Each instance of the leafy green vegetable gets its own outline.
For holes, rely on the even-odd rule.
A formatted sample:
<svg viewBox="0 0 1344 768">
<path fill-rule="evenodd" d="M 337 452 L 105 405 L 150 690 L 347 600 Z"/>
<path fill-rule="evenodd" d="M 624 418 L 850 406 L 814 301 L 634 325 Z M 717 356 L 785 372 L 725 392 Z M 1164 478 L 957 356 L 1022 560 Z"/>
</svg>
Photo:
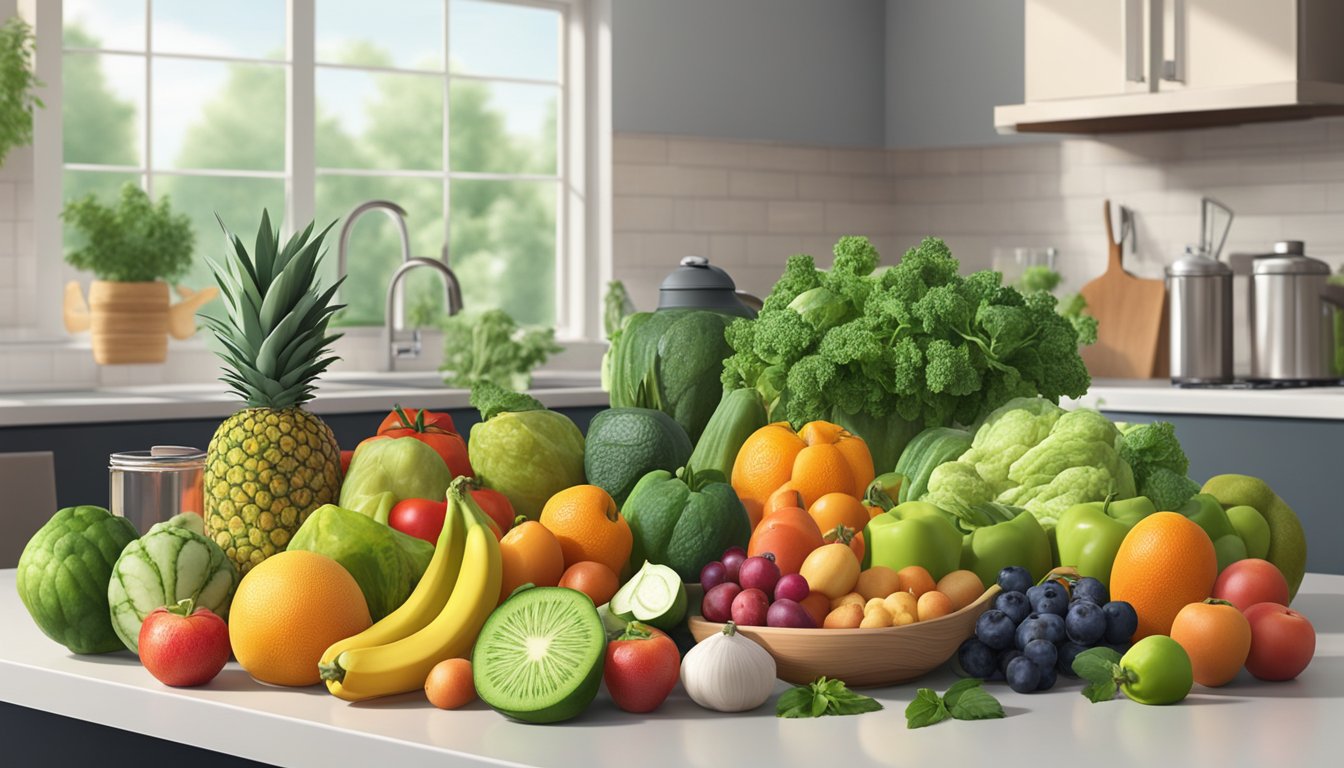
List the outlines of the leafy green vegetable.
<svg viewBox="0 0 1344 768">
<path fill-rule="evenodd" d="M 338 503 L 341 508 L 359 513 L 380 523 L 387 524 L 392 507 L 404 499 L 443 499 L 454 474 L 439 454 L 427 444 L 413 437 L 370 439 L 360 443 L 355 451 L 341 485 Z"/>
<path fill-rule="evenodd" d="M 33 29 L 22 17 L 16 15 L 9 18 L 0 29 L 0 165 L 12 147 L 31 145 L 34 107 L 44 107 L 43 102 L 34 95 L 34 89 L 43 85 L 34 74 L 33 62 L 35 41 Z"/>
<path fill-rule="evenodd" d="M 916 697 L 906 708 L 907 728 L 912 729 L 928 726 L 947 719 L 971 720 L 1003 718 L 1005 714 L 1000 703 L 982 687 L 983 681 L 977 678 L 964 678 L 951 685 L 941 698 L 933 689 L 922 688 L 917 691 Z"/>
<path fill-rule="evenodd" d="M 1118 691 L 1116 679 L 1122 671 L 1119 665 L 1121 655 L 1112 649 L 1104 647 L 1098 647 L 1084 651 L 1076 656 L 1072 665 L 1073 672 L 1089 683 L 1080 693 L 1094 703 L 1112 700 Z"/>
<path fill-rule="evenodd" d="M 757 319 L 734 321 L 725 334 L 733 355 L 724 361 L 723 382 L 729 388 L 756 387 L 771 410 L 770 419 L 786 418 L 796 425 L 817 419 L 838 421 L 872 442 L 895 427 L 907 439 L 923 427 L 970 424 L 1014 397 L 1040 395 L 1051 400 L 1084 394 L 1091 380 L 1077 351 L 1078 335 L 1072 324 L 1057 314 L 1055 297 L 1041 291 L 1025 295 L 1003 284 L 1000 272 L 982 271 L 963 277 L 944 241 L 929 237 L 907 252 L 899 264 L 876 272 L 879 255 L 866 237 L 844 237 L 834 246 L 835 260 L 829 271 L 818 270 L 811 255 L 792 255 Z M 872 452 L 879 471 L 894 466 L 904 441 L 892 441 Z M 868 433 L 846 421 L 849 416 L 870 420 Z"/>
<path fill-rule="evenodd" d="M 608 283 L 608 288 L 603 300 L 603 324 L 605 337 L 610 340 L 614 337 L 621 327 L 626 317 L 634 313 L 635 307 L 622 281 L 618 280 L 613 280 Z"/>
<path fill-rule="evenodd" d="M 883 706 L 873 698 L 851 692 L 842 681 L 820 677 L 811 684 L 794 687 L 782 694 L 777 703 L 777 717 L 788 718 L 818 717 L 826 715 L 851 715 L 880 710 Z"/>
<path fill-rule="evenodd" d="M 472 426 L 468 443 L 468 456 L 477 478 L 486 487 L 499 491 L 507 497 L 517 513 L 534 520 L 538 518 L 546 501 L 560 490 L 584 483 L 584 436 L 572 420 L 563 414 L 549 410 L 531 396 L 507 391 L 487 381 L 473 386 L 470 403 L 481 411 L 482 421 Z"/>
<path fill-rule="evenodd" d="M 1176 437 L 1174 425 L 1166 421 L 1136 425 L 1118 424 L 1123 436 L 1119 451 L 1120 455 L 1132 468 L 1138 494 L 1148 497 L 1159 510 L 1178 510 L 1198 491 L 1200 486 L 1187 477 L 1189 462 Z"/>
<path fill-rule="evenodd" d="M 1086 299 L 1079 293 L 1073 293 L 1065 296 L 1061 299 L 1058 309 L 1059 314 L 1070 321 L 1078 335 L 1079 345 L 1091 345 L 1097 342 L 1098 320 L 1085 312 L 1087 305 Z"/>
<path fill-rule="evenodd" d="M 1035 291 L 1053 292 L 1062 280 L 1062 275 L 1049 267 L 1042 265 L 1033 265 L 1025 268 L 1019 280 L 1019 286 L 1024 292 Z"/>
<path fill-rule="evenodd" d="M 473 386 L 469 398 L 470 405 L 479 411 L 483 422 L 502 412 L 521 412 L 535 410 L 544 410 L 545 406 L 529 395 L 512 391 L 491 382 L 480 382 Z"/>
<path fill-rule="evenodd" d="M 128 182 L 121 188 L 118 202 L 111 206 L 104 205 L 93 194 L 67 202 L 61 214 L 61 219 L 76 229 L 83 238 L 83 245 L 66 253 L 65 260 L 74 268 L 93 272 L 99 280 L 126 282 L 175 281 L 185 275 L 192 262 L 194 235 L 189 217 L 185 214 L 173 212 L 168 196 L 161 196 L 157 204 L 152 202 L 145 191 L 133 182 Z"/>
<path fill-rule="evenodd" d="M 480 382 L 487 381 L 504 387 L 520 390 L 530 387 L 532 369 L 541 364 L 552 354 L 560 352 L 563 348 L 554 341 L 554 328 L 521 328 L 508 313 L 501 309 L 490 309 L 473 318 L 463 314 L 447 318 L 443 323 L 444 339 L 444 362 L 440 367 L 446 383 L 453 387 L 469 388 Z"/>
</svg>

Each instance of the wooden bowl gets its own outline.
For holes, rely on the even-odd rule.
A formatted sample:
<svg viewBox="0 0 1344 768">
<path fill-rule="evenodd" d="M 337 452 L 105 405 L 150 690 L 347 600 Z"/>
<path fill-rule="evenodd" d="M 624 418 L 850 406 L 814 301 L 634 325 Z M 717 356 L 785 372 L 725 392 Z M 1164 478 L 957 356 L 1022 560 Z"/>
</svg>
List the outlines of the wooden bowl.
<svg viewBox="0 0 1344 768">
<path fill-rule="evenodd" d="M 989 608 L 1000 589 L 995 584 L 973 603 L 950 615 L 900 627 L 857 629 L 801 629 L 762 627 L 739 627 L 738 631 L 763 646 L 777 660 L 777 677 L 794 684 L 809 683 L 821 676 L 842 680 L 850 686 L 881 686 L 908 682 L 935 670 L 954 655 L 962 642 L 973 635 L 976 621 Z M 723 629 L 724 624 L 709 622 L 697 615 L 688 619 L 689 629 L 697 642 Z"/>
</svg>

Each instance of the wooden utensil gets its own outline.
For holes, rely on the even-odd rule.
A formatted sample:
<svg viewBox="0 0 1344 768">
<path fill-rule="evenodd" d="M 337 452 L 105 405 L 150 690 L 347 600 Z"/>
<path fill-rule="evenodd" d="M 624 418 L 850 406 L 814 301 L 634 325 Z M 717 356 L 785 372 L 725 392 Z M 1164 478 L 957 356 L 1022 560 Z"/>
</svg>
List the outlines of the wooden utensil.
<svg viewBox="0 0 1344 768">
<path fill-rule="evenodd" d="M 1109 199 L 1104 204 L 1104 218 L 1109 249 L 1107 269 L 1102 275 L 1083 286 L 1080 292 L 1087 303 L 1087 309 L 1098 321 L 1098 339 L 1095 344 L 1082 347 L 1080 353 L 1093 378 L 1159 378 L 1168 376 L 1169 366 L 1168 328 L 1165 281 L 1139 278 L 1125 271 L 1122 260 L 1125 232 L 1118 241 L 1113 233 Z"/>
</svg>

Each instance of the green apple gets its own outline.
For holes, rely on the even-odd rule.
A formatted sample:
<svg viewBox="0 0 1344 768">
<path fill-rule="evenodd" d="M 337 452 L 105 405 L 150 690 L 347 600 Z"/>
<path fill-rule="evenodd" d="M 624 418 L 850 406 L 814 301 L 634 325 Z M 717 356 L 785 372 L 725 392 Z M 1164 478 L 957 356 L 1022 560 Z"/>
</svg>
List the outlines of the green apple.
<svg viewBox="0 0 1344 768">
<path fill-rule="evenodd" d="M 1270 526 L 1262 514 L 1252 506 L 1240 505 L 1227 508 L 1227 515 L 1237 533 L 1245 543 L 1248 557 L 1253 558 L 1264 558 L 1269 549 L 1271 538 Z"/>
</svg>

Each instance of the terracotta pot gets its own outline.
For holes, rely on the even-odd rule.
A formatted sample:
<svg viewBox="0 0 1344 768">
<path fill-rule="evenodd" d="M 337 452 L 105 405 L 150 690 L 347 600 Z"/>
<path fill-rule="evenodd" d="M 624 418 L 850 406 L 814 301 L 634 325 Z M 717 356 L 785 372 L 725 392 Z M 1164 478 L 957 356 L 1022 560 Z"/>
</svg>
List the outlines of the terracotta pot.
<svg viewBox="0 0 1344 768">
<path fill-rule="evenodd" d="M 169 323 L 169 285 L 164 282 L 114 282 L 92 281 L 89 292 L 92 346 L 95 360 L 98 364 L 164 363 L 167 355 Z"/>
</svg>

